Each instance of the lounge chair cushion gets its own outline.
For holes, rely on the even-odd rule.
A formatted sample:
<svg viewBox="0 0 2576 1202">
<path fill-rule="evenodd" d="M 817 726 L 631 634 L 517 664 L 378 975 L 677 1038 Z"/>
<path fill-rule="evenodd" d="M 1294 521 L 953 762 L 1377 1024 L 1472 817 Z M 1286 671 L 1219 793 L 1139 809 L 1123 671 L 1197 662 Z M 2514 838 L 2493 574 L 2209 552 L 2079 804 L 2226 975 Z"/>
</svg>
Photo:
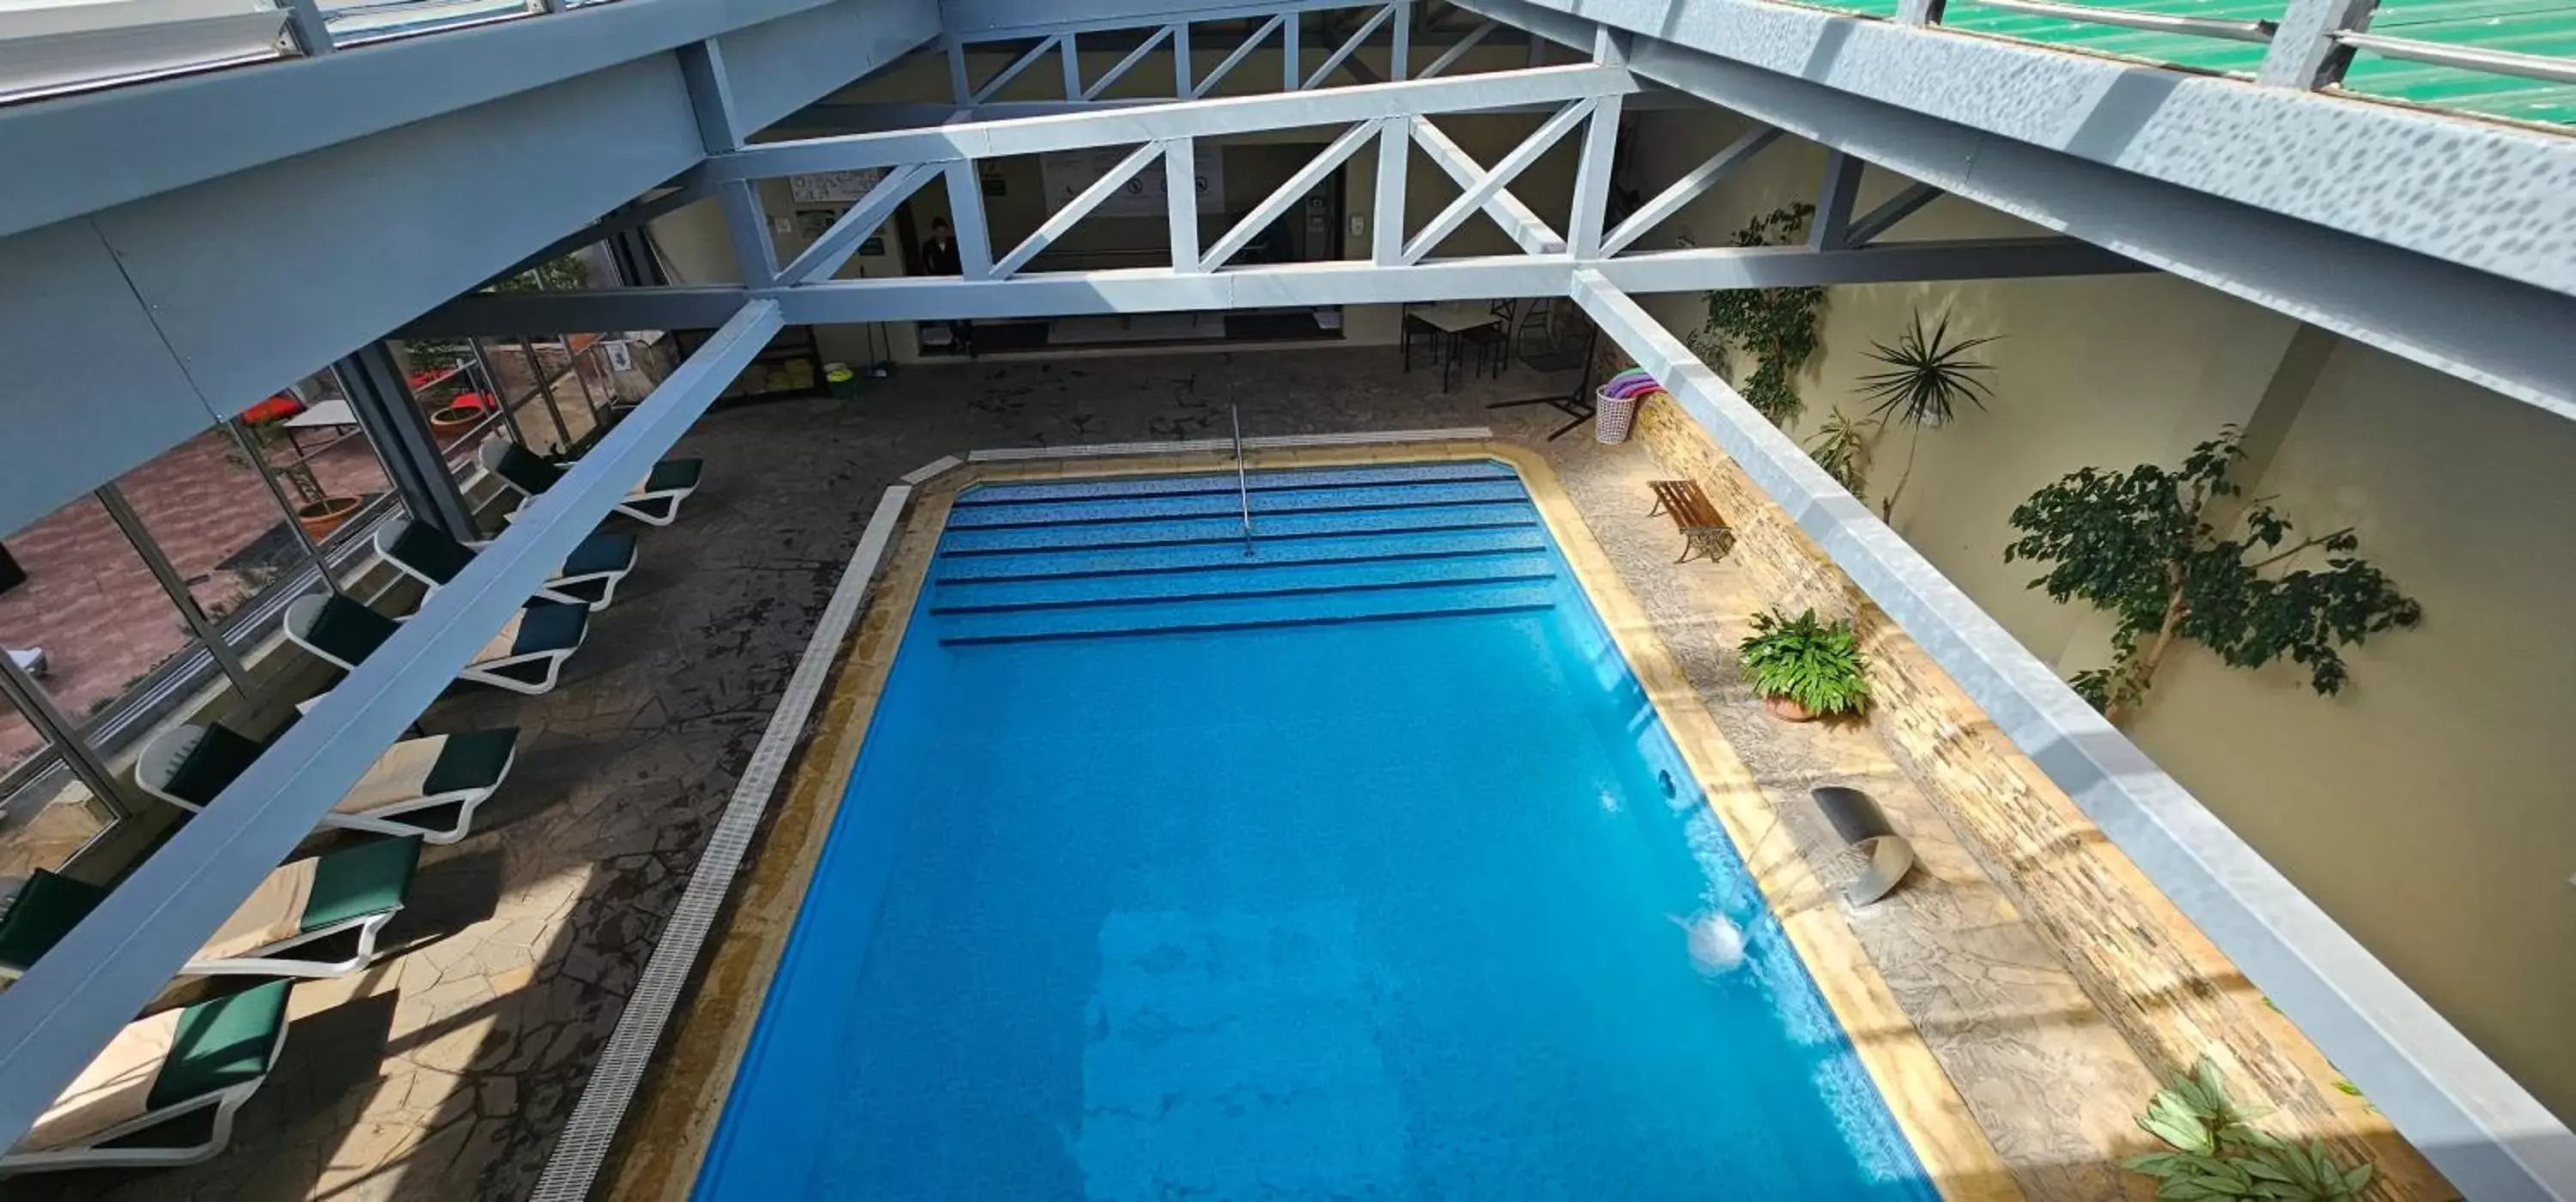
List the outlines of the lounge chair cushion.
<svg viewBox="0 0 2576 1202">
<path fill-rule="evenodd" d="M 654 465 L 642 486 L 641 491 L 651 493 L 691 489 L 698 484 L 702 471 L 702 460 L 691 458 L 662 460 Z"/>
<path fill-rule="evenodd" d="M 164 788 L 168 794 L 200 806 L 207 804 L 256 760 L 263 750 L 261 745 L 219 724 L 209 724 L 195 746 L 183 757 Z"/>
<path fill-rule="evenodd" d="M 437 528 L 417 520 L 406 522 L 391 544 L 393 557 L 441 585 L 450 582 L 472 561 L 474 553 Z"/>
<path fill-rule="evenodd" d="M 513 756 L 519 733 L 515 727 L 445 735 L 445 741 L 423 782 L 420 792 L 427 795 L 439 795 L 466 790 L 491 788 L 499 782 Z"/>
<path fill-rule="evenodd" d="M 301 922 L 303 931 L 316 930 L 336 923 L 396 909 L 403 904 L 422 851 L 422 841 L 415 837 L 376 839 L 317 858 Z"/>
<path fill-rule="evenodd" d="M 620 532 L 598 532 L 586 538 L 565 561 L 560 574 L 568 577 L 620 571 L 630 568 L 635 561 L 637 541 L 635 534 Z"/>
<path fill-rule="evenodd" d="M 107 888 L 67 878 L 46 870 L 36 870 L 9 901 L 5 915 L 0 915 L 0 964 L 23 971 L 64 936 L 107 895 Z"/>
<path fill-rule="evenodd" d="M 286 1005 L 290 983 L 282 978 L 235 994 L 191 1006 L 180 1012 L 171 1051 L 154 1080 L 147 1105 L 157 1109 L 257 1079 L 265 1073 L 286 1025 Z"/>
<path fill-rule="evenodd" d="M 347 598 L 334 596 L 321 609 L 305 637 L 308 642 L 334 657 L 353 665 L 362 661 L 392 636 L 398 627 L 396 621 Z"/>
<path fill-rule="evenodd" d="M 516 633 L 510 644 L 510 655 L 524 655 L 565 650 L 579 645 L 586 629 L 588 610 L 585 606 L 544 603 L 534 603 L 524 608 L 517 623 Z"/>
</svg>

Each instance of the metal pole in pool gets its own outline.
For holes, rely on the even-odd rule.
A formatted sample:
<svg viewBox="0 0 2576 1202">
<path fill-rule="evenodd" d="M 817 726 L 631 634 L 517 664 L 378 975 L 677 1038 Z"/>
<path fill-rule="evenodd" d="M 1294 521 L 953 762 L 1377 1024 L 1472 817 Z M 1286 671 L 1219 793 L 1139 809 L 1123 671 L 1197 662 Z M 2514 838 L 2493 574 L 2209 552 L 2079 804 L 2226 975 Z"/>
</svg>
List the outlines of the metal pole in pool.
<svg viewBox="0 0 2576 1202">
<path fill-rule="evenodd" d="M 1248 477 L 1246 472 L 1238 406 L 1229 404 L 1229 414 L 1232 427 L 1235 460 L 1238 472 L 1238 488 L 1241 507 L 1241 519 L 1244 542 L 1244 554 L 1249 557 L 1254 555 L 1252 522 L 1249 511 L 1248 492 Z"/>
</svg>

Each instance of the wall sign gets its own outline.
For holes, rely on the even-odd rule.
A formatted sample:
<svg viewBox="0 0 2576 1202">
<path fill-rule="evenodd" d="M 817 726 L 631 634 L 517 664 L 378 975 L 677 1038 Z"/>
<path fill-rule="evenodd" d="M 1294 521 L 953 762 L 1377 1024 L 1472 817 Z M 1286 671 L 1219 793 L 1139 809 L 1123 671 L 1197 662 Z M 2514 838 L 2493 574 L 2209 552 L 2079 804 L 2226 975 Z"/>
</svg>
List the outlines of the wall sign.
<svg viewBox="0 0 2576 1202">
<path fill-rule="evenodd" d="M 862 198 L 886 175 L 887 168 L 879 167 L 790 175 L 790 187 L 793 201 L 800 204 L 810 203 L 854 202 Z"/>
<path fill-rule="evenodd" d="M 1057 211 L 1101 178 L 1131 154 L 1133 147 L 1109 147 L 1040 154 L 1040 168 L 1049 212 Z M 1163 162 L 1158 158 L 1117 190 L 1093 211 L 1101 214 L 1131 216 L 1159 215 L 1165 212 L 1165 186 Z M 1204 213 L 1224 212 L 1222 154 L 1203 154 L 1195 157 L 1197 210 Z"/>
</svg>

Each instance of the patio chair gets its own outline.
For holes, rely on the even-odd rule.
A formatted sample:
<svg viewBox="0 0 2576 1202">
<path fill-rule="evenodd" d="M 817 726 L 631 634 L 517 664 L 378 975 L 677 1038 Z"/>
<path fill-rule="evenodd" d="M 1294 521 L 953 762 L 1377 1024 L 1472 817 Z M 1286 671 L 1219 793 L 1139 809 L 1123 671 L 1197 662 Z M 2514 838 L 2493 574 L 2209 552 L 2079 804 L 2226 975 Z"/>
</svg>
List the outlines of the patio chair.
<svg viewBox="0 0 2576 1202">
<path fill-rule="evenodd" d="M 534 600 L 517 613 L 456 677 L 524 694 L 537 695 L 551 691 L 558 683 L 562 666 L 584 641 L 587 631 L 587 606 Z M 378 613 L 357 602 L 333 593 L 301 596 L 287 608 L 283 629 L 288 640 L 336 666 L 352 670 L 397 630 L 398 620 Z"/>
<path fill-rule="evenodd" d="M 416 835 L 433 844 L 452 844 L 469 833 L 474 809 L 494 793 L 514 766 L 518 731 L 514 727 L 407 739 L 387 750 L 318 825 L 398 836 Z M 152 737 L 137 757 L 134 777 L 145 792 L 191 812 L 200 811 L 260 755 L 263 746 L 221 724 L 182 724 Z M 451 823 L 434 827 L 410 816 L 449 806 L 459 807 Z"/>
<path fill-rule="evenodd" d="M 180 970 L 181 975 L 252 975 L 322 978 L 352 974 L 373 960 L 379 932 L 404 905 L 421 853 L 422 840 L 416 836 L 373 841 L 289 863 L 272 873 Z M 107 897 L 111 889 L 38 870 L 20 888 L 0 922 L 0 981 L 19 976 Z M 354 931 L 355 949 L 345 958 L 326 961 L 280 954 L 308 944 Z"/>
<path fill-rule="evenodd" d="M 634 569 L 637 559 L 637 538 L 631 533 L 599 531 L 586 538 L 564 562 L 557 575 L 539 588 L 536 597 L 598 611 L 611 604 L 617 584 Z M 472 560 L 476 552 L 435 527 L 414 519 L 379 530 L 375 543 L 381 558 L 424 585 L 427 596 L 452 579 Z"/>
<path fill-rule="evenodd" d="M 694 458 L 664 460 L 655 464 L 648 476 L 616 504 L 616 511 L 655 526 L 666 526 L 676 519 L 681 502 L 696 489 L 700 480 L 703 462 Z M 523 501 L 549 490 L 563 474 L 562 468 L 507 440 L 498 437 L 487 441 L 477 450 L 477 463 L 508 487 L 522 494 Z"/>
<path fill-rule="evenodd" d="M 284 1044 L 290 980 L 276 980 L 233 994 L 143 1018 L 128 1025 L 0 1160 L 0 1175 L 64 1169 L 187 1165 L 210 1159 L 228 1146 L 235 1114 L 268 1077 Z M 212 1107 L 211 1128 L 200 1142 L 177 1146 L 105 1146 Z"/>
</svg>

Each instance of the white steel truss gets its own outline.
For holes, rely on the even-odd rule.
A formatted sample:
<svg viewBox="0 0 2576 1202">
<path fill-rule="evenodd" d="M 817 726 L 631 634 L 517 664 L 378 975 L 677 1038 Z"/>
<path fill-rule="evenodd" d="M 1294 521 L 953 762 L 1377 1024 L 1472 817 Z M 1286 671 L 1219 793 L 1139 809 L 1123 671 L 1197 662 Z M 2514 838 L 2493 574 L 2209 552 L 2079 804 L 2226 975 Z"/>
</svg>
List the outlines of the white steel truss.
<svg viewBox="0 0 2576 1202">
<path fill-rule="evenodd" d="M 767 227 L 747 203 L 728 210 L 755 281 L 746 289 L 641 289 L 463 297 L 405 330 L 418 337 L 440 330 L 686 327 L 688 313 L 753 297 L 776 300 L 789 323 L 977 318 L 1566 295 L 1575 270 L 1594 270 L 1626 292 L 2141 271 L 2113 252 L 2059 237 L 1866 244 L 1934 194 L 1914 189 L 1854 219 L 1834 245 L 1636 252 L 1640 238 L 1778 136 L 1768 128 L 1746 135 L 1610 229 L 1604 225 L 1621 104 L 1638 89 L 1613 40 L 1603 38 L 1594 62 L 1291 92 L 1080 109 L 1027 117 L 744 145 L 711 156 L 684 186 L 746 196 L 750 182 L 794 173 L 873 168 L 885 173 L 842 217 L 781 269 Z M 1166 188 L 1170 266 L 1099 271 L 1044 271 L 1045 251 L 1158 162 L 1167 180 L 1191 180 L 1205 138 L 1337 126 L 1339 131 L 1304 165 L 1203 248 L 1191 190 Z M 1229 266 L 1253 239 L 1374 141 L 1378 155 L 1369 257 L 1258 267 Z M 980 163 L 994 157 L 1101 147 L 1126 148 L 1123 158 L 1014 245 L 996 254 L 983 210 Z M 831 278 L 903 200 L 938 177 L 946 187 L 962 271 L 957 277 Z M 1550 105 L 1550 115 L 1490 168 L 1469 155 L 1434 122 L 1440 114 L 1516 109 Z M 1566 232 L 1553 228 L 1510 189 L 1535 161 L 1581 127 L 1583 135 Z M 1462 190 L 1419 230 L 1406 229 L 1404 185 L 1416 147 Z M 1443 259 L 1434 254 L 1481 211 L 1508 235 L 1520 253 Z"/>
</svg>

